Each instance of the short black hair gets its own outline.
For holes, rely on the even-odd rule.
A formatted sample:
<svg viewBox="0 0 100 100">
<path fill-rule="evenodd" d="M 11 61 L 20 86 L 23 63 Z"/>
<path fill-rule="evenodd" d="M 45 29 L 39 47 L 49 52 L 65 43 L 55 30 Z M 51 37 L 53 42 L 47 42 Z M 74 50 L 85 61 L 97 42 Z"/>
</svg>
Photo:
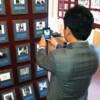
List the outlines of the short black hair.
<svg viewBox="0 0 100 100">
<path fill-rule="evenodd" d="M 81 5 L 78 5 L 74 6 L 74 7 L 67 10 L 64 17 L 64 26 L 65 30 L 67 26 L 68 27 L 71 29 L 72 33 L 74 36 L 75 37 L 80 40 L 86 40 L 90 34 L 93 27 L 94 19 L 92 14 L 89 10 L 89 9 Z"/>
</svg>

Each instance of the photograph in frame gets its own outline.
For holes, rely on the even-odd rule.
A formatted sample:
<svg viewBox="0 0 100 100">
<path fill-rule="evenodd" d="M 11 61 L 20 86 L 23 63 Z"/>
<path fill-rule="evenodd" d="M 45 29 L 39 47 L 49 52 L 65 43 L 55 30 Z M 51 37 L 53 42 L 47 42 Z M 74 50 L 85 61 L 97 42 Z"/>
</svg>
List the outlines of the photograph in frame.
<svg viewBox="0 0 100 100">
<path fill-rule="evenodd" d="M 12 8 L 11 7 L 12 11 L 12 14 L 27 14 L 28 12 L 28 7 L 27 3 L 28 5 L 28 0 L 11 0 Z"/>
<path fill-rule="evenodd" d="M 19 20 L 13 22 L 13 27 L 14 33 L 15 41 L 25 40 L 29 39 L 29 22 L 26 20 L 20 20 L 18 21 Z"/>
<path fill-rule="evenodd" d="M 5 0 L 0 0 L 0 15 L 5 15 L 5 2 L 4 4 Z"/>
<path fill-rule="evenodd" d="M 3 70 L 5 71 L 1 71 L 0 74 L 0 88 L 7 87 L 13 85 L 13 75 L 12 70 Z"/>
<path fill-rule="evenodd" d="M 9 48 L 0 48 L 0 67 L 5 67 L 6 65 L 10 65 L 11 63 L 10 52 Z"/>
<path fill-rule="evenodd" d="M 33 9 L 34 11 L 32 12 L 37 13 L 47 13 L 47 0 L 33 0 Z"/>
<path fill-rule="evenodd" d="M 48 27 L 48 23 L 47 19 L 43 19 L 39 20 L 41 19 L 37 19 L 33 22 L 35 23 L 34 27 L 35 25 L 34 34 L 35 38 L 37 38 L 41 37 L 41 36 L 43 32 L 43 28 Z"/>
<path fill-rule="evenodd" d="M 31 69 L 30 65 L 26 65 L 18 67 L 18 74 L 19 82 L 23 82 L 31 79 Z"/>
<path fill-rule="evenodd" d="M 38 81 L 37 83 L 39 94 L 40 97 L 46 97 L 48 89 L 48 80 L 40 80 L 42 81 Z"/>
<path fill-rule="evenodd" d="M 2 96 L 2 100 L 18 100 L 16 98 L 16 94 L 14 88 L 13 90 L 9 90 L 9 92 L 6 92 L 1 94 Z"/>
<path fill-rule="evenodd" d="M 0 43 L 3 43 L 8 42 L 8 35 L 7 26 L 6 22 L 0 22 Z"/>
<path fill-rule="evenodd" d="M 28 84 L 30 85 L 24 85 L 24 86 L 20 88 L 22 96 L 22 99 L 25 100 L 36 100 L 35 97 L 35 96 L 32 84 Z"/>
<path fill-rule="evenodd" d="M 30 45 L 28 44 L 24 44 L 20 45 L 17 45 L 16 48 L 16 57 L 17 63 L 21 62 L 25 62 L 30 60 Z"/>
</svg>

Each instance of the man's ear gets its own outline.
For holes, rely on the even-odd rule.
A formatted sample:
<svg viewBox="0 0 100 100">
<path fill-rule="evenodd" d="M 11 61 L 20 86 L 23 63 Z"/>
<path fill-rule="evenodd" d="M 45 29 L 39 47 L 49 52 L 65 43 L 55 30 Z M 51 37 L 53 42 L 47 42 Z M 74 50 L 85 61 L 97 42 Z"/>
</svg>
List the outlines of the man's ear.
<svg viewBox="0 0 100 100">
<path fill-rule="evenodd" d="M 71 31 L 69 27 L 65 27 L 67 28 L 64 28 L 64 34 L 65 36 L 71 33 Z"/>
</svg>

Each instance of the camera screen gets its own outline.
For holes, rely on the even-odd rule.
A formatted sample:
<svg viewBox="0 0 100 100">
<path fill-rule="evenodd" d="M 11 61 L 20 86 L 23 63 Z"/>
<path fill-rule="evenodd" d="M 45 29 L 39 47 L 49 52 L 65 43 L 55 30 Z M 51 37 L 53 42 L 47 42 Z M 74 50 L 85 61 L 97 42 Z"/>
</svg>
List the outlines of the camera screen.
<svg viewBox="0 0 100 100">
<path fill-rule="evenodd" d="M 50 28 L 44 28 L 43 31 L 45 39 L 48 40 L 51 36 Z"/>
</svg>

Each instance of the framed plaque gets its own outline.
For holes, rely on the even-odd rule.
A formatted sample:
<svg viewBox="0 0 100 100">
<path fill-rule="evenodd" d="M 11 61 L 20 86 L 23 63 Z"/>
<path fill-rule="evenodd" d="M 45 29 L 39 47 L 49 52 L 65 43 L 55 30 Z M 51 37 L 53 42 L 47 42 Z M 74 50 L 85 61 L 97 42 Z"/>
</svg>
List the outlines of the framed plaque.
<svg viewBox="0 0 100 100">
<path fill-rule="evenodd" d="M 23 82 L 31 79 L 31 69 L 30 65 L 24 65 L 26 66 L 22 66 L 18 67 L 18 74 L 19 82 Z"/>
<path fill-rule="evenodd" d="M 18 20 L 13 22 L 13 27 L 15 39 L 17 41 L 21 40 L 25 40 L 29 39 L 29 22 L 26 20 Z"/>
<path fill-rule="evenodd" d="M 40 97 L 45 97 L 47 95 L 48 87 L 48 80 L 40 80 L 42 81 L 38 81 L 37 84 L 38 89 Z"/>
<path fill-rule="evenodd" d="M 46 13 L 47 11 L 47 0 L 33 0 L 33 9 L 34 11 L 32 12 L 37 13 Z"/>
<path fill-rule="evenodd" d="M 27 3 L 28 5 L 28 0 L 11 0 L 12 8 L 12 14 L 27 14 L 28 12 L 28 8 Z"/>
<path fill-rule="evenodd" d="M 35 97 L 33 88 L 32 84 L 28 84 L 30 85 L 26 85 L 20 88 L 21 93 L 22 97 L 22 100 L 36 100 Z"/>
<path fill-rule="evenodd" d="M 36 72 L 36 77 L 40 77 L 45 76 L 47 75 L 47 71 L 39 66 L 40 65 L 36 65 L 36 70 L 35 74 Z"/>
<path fill-rule="evenodd" d="M 35 25 L 34 34 L 36 38 L 42 37 L 41 36 L 43 32 L 43 28 L 48 27 L 48 24 L 47 19 L 37 19 L 37 21 L 36 19 L 34 23 L 35 23 L 34 27 Z"/>
<path fill-rule="evenodd" d="M 16 58 L 17 56 L 16 60 L 17 58 L 17 63 L 22 62 L 29 61 L 30 59 L 30 45 L 28 44 L 24 44 L 16 46 Z"/>
<path fill-rule="evenodd" d="M 91 0 L 91 8 L 95 9 L 99 9 L 100 11 L 100 0 Z"/>
<path fill-rule="evenodd" d="M 7 87 L 13 85 L 13 77 L 12 70 L 3 70 L 5 71 L 0 71 L 0 88 Z"/>
<path fill-rule="evenodd" d="M 2 98 L 2 100 L 18 100 L 16 98 L 16 94 L 14 88 L 13 90 L 9 90 L 9 93 L 8 91 L 6 92 L 5 90 L 5 92 L 1 94 Z"/>
<path fill-rule="evenodd" d="M 5 13 L 5 2 L 4 4 L 5 0 L 0 0 L 0 15 L 4 15 Z"/>
<path fill-rule="evenodd" d="M 82 5 L 88 8 L 89 8 L 89 0 L 78 0 L 78 4 Z"/>
<path fill-rule="evenodd" d="M 7 66 L 5 65 L 10 65 L 11 64 L 10 53 L 9 49 L 7 48 L 0 48 L 0 67 Z"/>
<path fill-rule="evenodd" d="M 0 22 L 0 43 L 3 43 L 8 42 L 8 35 L 7 26 L 6 22 Z"/>
</svg>

